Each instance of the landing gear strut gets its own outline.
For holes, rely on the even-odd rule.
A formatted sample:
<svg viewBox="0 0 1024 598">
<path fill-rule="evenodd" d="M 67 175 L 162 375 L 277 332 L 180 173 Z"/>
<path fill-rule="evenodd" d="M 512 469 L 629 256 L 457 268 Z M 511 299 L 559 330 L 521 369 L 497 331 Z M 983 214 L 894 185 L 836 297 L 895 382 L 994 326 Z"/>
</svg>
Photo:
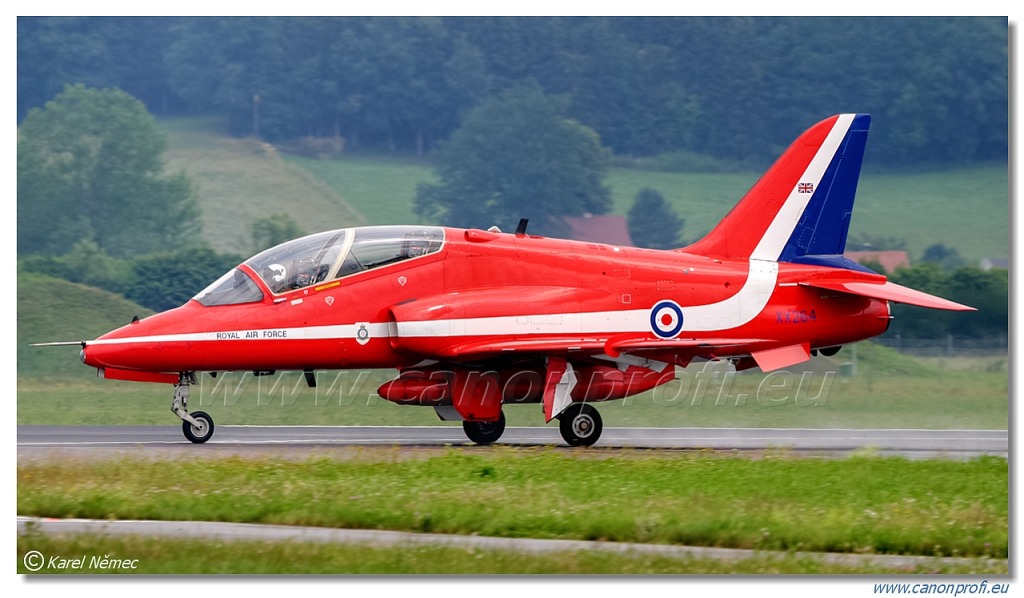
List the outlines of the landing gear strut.
<svg viewBox="0 0 1024 598">
<path fill-rule="evenodd" d="M 195 372 L 182 372 L 179 376 L 179 380 L 175 387 L 175 391 L 171 409 L 173 413 L 182 419 L 182 429 L 185 437 L 193 443 L 204 443 L 212 437 L 214 430 L 214 423 L 212 417 L 201 411 L 196 411 L 190 414 L 187 410 L 187 404 L 189 396 L 190 385 L 196 383 Z"/>
<path fill-rule="evenodd" d="M 490 422 L 484 421 L 463 421 L 463 426 L 466 436 L 473 442 L 479 445 L 487 445 L 492 444 L 498 440 L 504 432 L 505 426 L 505 417 L 502 410 L 497 421 Z"/>
<path fill-rule="evenodd" d="M 571 446 L 590 446 L 597 442 L 603 430 L 602 418 L 597 410 L 589 404 L 583 403 L 573 403 L 558 416 L 560 433 L 565 441 Z"/>
</svg>

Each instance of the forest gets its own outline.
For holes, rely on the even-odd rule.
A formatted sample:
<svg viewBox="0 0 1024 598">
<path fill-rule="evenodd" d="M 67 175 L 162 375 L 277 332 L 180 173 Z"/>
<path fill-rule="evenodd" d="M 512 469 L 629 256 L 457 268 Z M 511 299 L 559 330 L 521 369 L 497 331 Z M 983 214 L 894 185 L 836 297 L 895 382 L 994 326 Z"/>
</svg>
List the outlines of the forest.
<svg viewBox="0 0 1024 598">
<path fill-rule="evenodd" d="M 18 120 L 58 94 L 67 83 L 122 90 L 139 99 L 156 116 L 220 114 L 235 135 L 253 135 L 275 143 L 307 138 L 338 140 L 347 151 L 362 150 L 427 154 L 459 127 L 463 113 L 506 89 L 528 83 L 565 102 L 567 116 L 596 131 L 604 145 L 617 156 L 640 157 L 685 151 L 760 167 L 777 154 L 796 131 L 835 112 L 869 112 L 875 119 L 870 160 L 893 166 L 1006 160 L 1008 143 L 1008 20 L 1003 17 L 684 17 L 669 18 L 540 17 L 357 18 L 347 17 L 22 17 L 18 19 Z"/>
<path fill-rule="evenodd" d="M 243 257 L 217 253 L 200 240 L 200 190 L 184 173 L 163 173 L 166 140 L 155 119 L 200 115 L 227 126 L 227 134 L 264 142 L 287 153 L 423 157 L 437 170 L 438 183 L 421 185 L 412 203 L 422 219 L 461 227 L 494 221 L 512 226 L 525 211 L 534 217 L 534 230 L 557 232 L 562 216 L 607 213 L 612 205 L 604 179 L 610 167 L 660 164 L 677 173 L 762 170 L 802 130 L 832 113 L 871 112 L 874 121 L 865 162 L 878 170 L 927 172 L 976 164 L 1005 164 L 1008 158 L 1008 23 L 1006 18 L 871 17 L 565 18 L 23 17 L 18 19 L 18 268 L 110 289 L 155 310 L 178 305 Z M 962 262 L 954 247 L 935 244 L 942 256 L 891 274 L 893 280 L 984 309 L 969 320 L 910 314 L 900 328 L 907 338 L 945 333 L 981 338 L 1006 335 L 1008 274 L 1004 268 L 985 273 Z M 664 247 L 680 246 L 682 222 L 657 193 L 645 188 L 636 198 L 648 217 L 634 237 Z M 256 246 L 264 247 L 303 232 L 297 226 L 268 232 L 259 229 L 281 218 L 248 222 Z M 901 249 L 885 240 L 870 239 L 876 249 Z"/>
</svg>

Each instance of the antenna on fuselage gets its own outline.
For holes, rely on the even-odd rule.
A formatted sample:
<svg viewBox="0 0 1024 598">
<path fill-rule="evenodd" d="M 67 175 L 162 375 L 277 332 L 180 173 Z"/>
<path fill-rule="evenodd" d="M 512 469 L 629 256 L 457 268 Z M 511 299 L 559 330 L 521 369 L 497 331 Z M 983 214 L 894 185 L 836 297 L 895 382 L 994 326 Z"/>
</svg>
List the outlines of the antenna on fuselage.
<svg viewBox="0 0 1024 598">
<path fill-rule="evenodd" d="M 525 236 L 528 223 L 529 220 L 526 218 L 521 218 L 515 232 L 515 236 Z"/>
</svg>

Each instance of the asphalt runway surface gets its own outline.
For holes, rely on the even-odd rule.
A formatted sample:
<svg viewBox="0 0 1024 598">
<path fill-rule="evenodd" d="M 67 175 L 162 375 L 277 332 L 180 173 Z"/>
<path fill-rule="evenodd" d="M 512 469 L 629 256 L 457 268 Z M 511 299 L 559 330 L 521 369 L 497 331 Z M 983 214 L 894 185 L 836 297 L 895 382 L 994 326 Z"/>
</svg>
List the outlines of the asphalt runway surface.
<svg viewBox="0 0 1024 598">
<path fill-rule="evenodd" d="M 166 454 L 185 456 L 228 453 L 301 455 L 325 449 L 364 446 L 388 446 L 418 448 L 461 446 L 472 447 L 459 426 L 394 427 L 388 426 L 217 426 L 213 438 L 206 444 L 194 445 L 183 438 L 180 426 L 19 426 L 17 430 L 18 457 L 37 456 L 58 452 L 72 452 L 77 455 L 101 454 L 121 450 L 157 457 Z M 881 454 L 923 458 L 967 459 L 982 455 L 1008 456 L 1009 435 L 1007 430 L 836 429 L 700 428 L 606 428 L 595 449 L 656 449 L 738 451 L 786 450 L 835 455 L 867 450 Z M 547 427 L 509 427 L 497 444 L 516 446 L 551 446 L 574 450 L 566 446 L 555 426 Z"/>
</svg>

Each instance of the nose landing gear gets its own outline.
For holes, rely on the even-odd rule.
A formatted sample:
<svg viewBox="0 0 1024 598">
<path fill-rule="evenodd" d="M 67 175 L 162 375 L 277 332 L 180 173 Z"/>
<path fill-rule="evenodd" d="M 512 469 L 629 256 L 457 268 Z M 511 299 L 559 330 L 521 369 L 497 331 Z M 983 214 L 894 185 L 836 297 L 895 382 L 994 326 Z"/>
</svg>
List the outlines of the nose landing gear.
<svg viewBox="0 0 1024 598">
<path fill-rule="evenodd" d="M 204 443 L 212 437 L 214 430 L 214 423 L 212 417 L 201 411 L 196 411 L 190 414 L 187 410 L 187 404 L 189 396 L 190 385 L 196 383 L 196 377 L 194 372 L 182 372 L 179 376 L 179 380 L 175 387 L 175 391 L 171 411 L 182 420 L 182 428 L 184 436 L 192 443 Z"/>
</svg>

